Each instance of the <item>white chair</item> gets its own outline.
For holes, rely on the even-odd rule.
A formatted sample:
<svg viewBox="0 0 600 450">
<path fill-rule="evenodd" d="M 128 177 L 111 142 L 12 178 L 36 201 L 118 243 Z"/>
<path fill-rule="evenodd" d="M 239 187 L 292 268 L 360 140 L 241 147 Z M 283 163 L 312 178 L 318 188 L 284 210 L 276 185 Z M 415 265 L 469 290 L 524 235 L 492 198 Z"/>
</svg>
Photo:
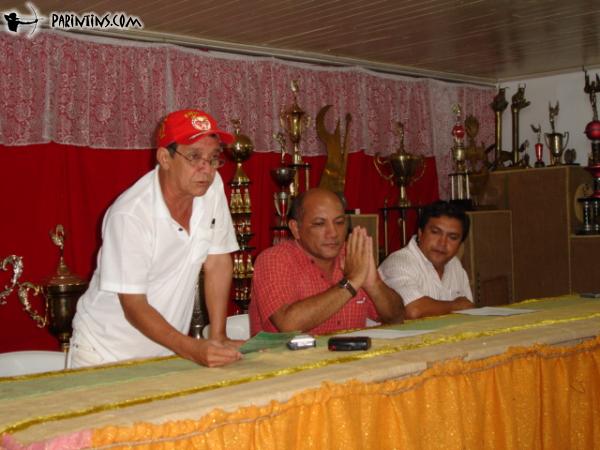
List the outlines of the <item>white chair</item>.
<svg viewBox="0 0 600 450">
<path fill-rule="evenodd" d="M 228 316 L 226 324 L 226 333 L 229 338 L 235 340 L 246 340 L 250 338 L 250 329 L 249 318 L 248 314 L 240 314 L 238 315 Z M 210 323 L 203 328 L 202 333 L 202 338 L 208 338 L 210 327 Z"/>
<path fill-rule="evenodd" d="M 0 377 L 14 376 L 21 375 L 45 372 L 63 370 L 65 367 L 65 353 L 56 351 L 15 351 L 17 352 L 0 353 Z"/>
</svg>

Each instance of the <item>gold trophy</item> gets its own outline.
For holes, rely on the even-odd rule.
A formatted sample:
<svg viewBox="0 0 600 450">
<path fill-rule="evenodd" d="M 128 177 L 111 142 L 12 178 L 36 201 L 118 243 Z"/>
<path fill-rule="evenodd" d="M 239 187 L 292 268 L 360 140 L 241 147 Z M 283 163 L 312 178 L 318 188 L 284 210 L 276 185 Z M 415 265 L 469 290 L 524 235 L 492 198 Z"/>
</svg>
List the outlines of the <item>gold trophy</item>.
<svg viewBox="0 0 600 450">
<path fill-rule="evenodd" d="M 241 120 L 237 119 L 232 119 L 231 121 L 234 127 L 234 135 L 235 139 L 234 143 L 225 146 L 225 149 L 231 157 L 236 163 L 236 170 L 231 184 L 239 186 L 244 185 L 248 185 L 250 181 L 242 167 L 242 163 L 250 157 L 253 151 L 254 147 L 253 143 L 249 137 L 240 133 Z"/>
<path fill-rule="evenodd" d="M 299 169 L 304 169 L 305 186 L 305 190 L 309 190 L 310 178 L 310 164 L 304 162 L 300 152 L 299 145 L 302 134 L 310 124 L 311 120 L 309 115 L 298 105 L 297 95 L 299 91 L 298 80 L 291 80 L 291 89 L 293 93 L 293 102 L 290 107 L 281 111 L 280 116 L 280 123 L 283 130 L 286 131 L 292 144 L 292 162 L 291 167 L 295 169 L 294 187 L 291 194 L 296 195 L 299 191 Z"/>
<path fill-rule="evenodd" d="M 280 115 L 280 123 L 282 127 L 288 134 L 293 145 L 293 164 L 300 165 L 304 163 L 299 148 L 302 133 L 310 124 L 310 117 L 299 107 L 297 96 L 299 89 L 298 80 L 291 80 L 291 89 L 293 93 L 293 103 L 287 110 L 283 110 Z"/>
<path fill-rule="evenodd" d="M 569 132 L 559 133 L 555 131 L 555 119 L 559 112 L 559 103 L 557 100 L 556 106 L 552 107 L 551 103 L 549 103 L 549 119 L 552 132 L 550 133 L 544 133 L 545 141 L 550 151 L 551 159 L 551 165 L 556 166 L 561 165 L 561 160 L 563 152 L 568 144 L 569 136 Z"/>
<path fill-rule="evenodd" d="M 18 297 L 25 310 L 41 329 L 49 324 L 49 329 L 52 334 L 56 335 L 61 345 L 62 350 L 66 352 L 69 347 L 69 341 L 72 331 L 72 320 L 76 310 L 76 305 L 79 298 L 87 288 L 87 283 L 75 275 L 71 273 L 64 260 L 64 247 L 65 235 L 63 226 L 59 224 L 50 235 L 52 241 L 59 249 L 59 263 L 55 274 L 49 278 L 44 285 L 37 285 L 29 282 L 19 283 L 18 281 L 23 271 L 22 257 L 11 255 L 2 261 L 1 269 L 5 270 L 9 263 L 13 266 L 13 275 L 10 286 L 6 286 L 0 294 L 0 305 L 6 303 L 3 299 L 7 297 L 14 288 L 18 286 Z M 35 297 L 41 293 L 45 299 L 45 312 L 43 316 L 39 314 L 34 310 L 28 297 L 30 289 Z"/>
<path fill-rule="evenodd" d="M 374 159 L 375 167 L 381 177 L 389 181 L 393 181 L 399 189 L 398 207 L 411 207 L 410 202 L 406 194 L 406 188 L 412 183 L 417 180 L 423 175 L 425 167 L 424 157 L 420 155 L 414 155 L 405 151 L 404 146 L 404 125 L 398 121 L 395 128 L 400 140 L 400 145 L 395 153 L 385 158 L 381 158 L 378 154 Z M 385 173 L 384 170 L 387 166 L 391 169 L 391 173 Z"/>
<path fill-rule="evenodd" d="M 277 133 L 274 137 L 280 145 L 281 157 L 281 165 L 271 170 L 271 174 L 274 180 L 279 187 L 279 191 L 274 193 L 274 203 L 279 219 L 277 228 L 287 228 L 287 218 L 292 199 L 294 198 L 293 191 L 294 186 L 293 182 L 297 171 L 291 166 L 285 165 L 285 139 L 282 133 Z"/>
</svg>

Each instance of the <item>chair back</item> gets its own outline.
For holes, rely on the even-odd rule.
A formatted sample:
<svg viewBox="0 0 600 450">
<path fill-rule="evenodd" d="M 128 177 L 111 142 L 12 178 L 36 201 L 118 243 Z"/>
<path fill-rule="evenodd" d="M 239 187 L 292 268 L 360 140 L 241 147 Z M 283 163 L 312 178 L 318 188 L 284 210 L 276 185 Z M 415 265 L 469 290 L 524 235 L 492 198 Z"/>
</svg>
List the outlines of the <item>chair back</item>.
<svg viewBox="0 0 600 450">
<path fill-rule="evenodd" d="M 246 340 L 250 338 L 250 329 L 249 318 L 248 314 L 241 314 L 237 315 L 229 316 L 228 315 L 226 323 L 226 331 L 227 335 L 230 339 L 237 340 Z M 202 338 L 208 338 L 210 327 L 210 323 L 203 328 L 202 333 Z"/>
</svg>

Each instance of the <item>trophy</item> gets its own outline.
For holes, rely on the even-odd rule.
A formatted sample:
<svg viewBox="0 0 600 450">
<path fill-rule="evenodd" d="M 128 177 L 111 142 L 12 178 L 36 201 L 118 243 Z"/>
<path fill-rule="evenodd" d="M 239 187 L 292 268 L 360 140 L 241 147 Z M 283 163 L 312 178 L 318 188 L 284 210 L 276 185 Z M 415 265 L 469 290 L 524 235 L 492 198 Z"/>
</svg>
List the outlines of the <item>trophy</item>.
<svg viewBox="0 0 600 450">
<path fill-rule="evenodd" d="M 530 102 L 525 99 L 525 86 L 518 86 L 517 92 L 512 96 L 511 101 L 512 125 L 512 162 L 511 166 L 516 167 L 524 167 L 528 166 L 528 158 L 519 159 L 519 154 L 524 152 L 530 142 L 526 141 L 522 144 L 519 143 L 519 120 L 520 110 L 525 108 L 530 105 Z"/>
<path fill-rule="evenodd" d="M 473 204 L 480 204 L 482 195 L 489 178 L 489 173 L 487 157 L 485 153 L 485 147 L 483 141 L 479 147 L 476 142 L 476 138 L 479 131 L 479 122 L 476 117 L 472 115 L 468 115 L 464 122 L 465 131 L 467 138 L 467 144 L 465 150 L 465 156 L 468 175 L 470 197 Z"/>
<path fill-rule="evenodd" d="M 406 188 L 412 183 L 417 180 L 423 175 L 425 168 L 425 164 L 424 157 L 420 155 L 414 155 L 405 151 L 404 146 L 404 127 L 401 122 L 397 122 L 396 127 L 396 132 L 399 137 L 400 145 L 396 152 L 385 158 L 381 158 L 378 154 L 374 159 L 375 168 L 381 177 L 388 181 L 393 181 L 399 189 L 398 207 L 411 207 L 410 202 L 406 194 Z M 384 173 L 385 167 L 389 167 L 388 172 L 391 168 L 391 173 Z"/>
<path fill-rule="evenodd" d="M 274 193 L 274 203 L 279 219 L 277 227 L 287 229 L 287 218 L 289 210 L 294 194 L 293 190 L 294 186 L 293 182 L 296 174 L 296 169 L 291 166 L 285 165 L 285 139 L 282 133 L 277 133 L 274 137 L 280 145 L 281 157 L 281 165 L 271 170 L 271 176 L 279 187 L 279 191 Z"/>
<path fill-rule="evenodd" d="M 309 125 L 311 120 L 309 115 L 298 105 L 297 95 L 299 91 L 298 80 L 291 80 L 291 88 L 293 95 L 293 104 L 287 109 L 282 109 L 280 116 L 280 124 L 283 130 L 286 131 L 292 144 L 292 168 L 296 169 L 294 180 L 294 187 L 292 191 L 294 196 L 299 190 L 299 174 L 298 169 L 304 169 L 305 186 L 305 190 L 309 190 L 310 178 L 310 164 L 304 162 L 300 152 L 299 145 L 302 134 Z"/>
<path fill-rule="evenodd" d="M 55 274 L 48 279 L 45 285 L 38 285 L 28 282 L 19 283 L 18 280 L 23 271 L 23 264 L 21 256 L 12 255 L 4 259 L 0 268 L 6 270 L 7 265 L 11 264 L 13 268 L 13 275 L 10 286 L 6 286 L 0 294 L 0 305 L 7 303 L 3 299 L 7 297 L 14 288 L 18 286 L 18 297 L 25 310 L 41 329 L 49 324 L 49 329 L 52 334 L 56 335 L 61 345 L 61 349 L 66 352 L 69 347 L 69 342 L 72 331 L 72 320 L 76 310 L 76 305 L 79 298 L 87 288 L 87 283 L 75 275 L 71 273 L 64 260 L 64 247 L 65 235 L 63 226 L 59 224 L 50 235 L 52 241 L 59 249 L 59 263 Z M 32 306 L 28 296 L 30 289 L 35 297 L 41 293 L 45 300 L 45 312 L 43 316 L 37 313 Z"/>
<path fill-rule="evenodd" d="M 600 167 L 600 121 L 598 120 L 598 116 L 596 100 L 596 93 L 600 91 L 600 77 L 596 73 L 596 82 L 590 82 L 586 71 L 585 74 L 585 86 L 584 91 L 589 94 L 593 115 L 592 121 L 587 124 L 585 130 L 585 134 L 592 143 L 592 150 L 589 159 L 588 167 Z M 600 186 L 597 186 L 596 193 L 600 190 Z M 594 172 L 590 171 L 595 178 Z"/>
<path fill-rule="evenodd" d="M 278 227 L 287 227 L 287 218 L 293 197 L 291 195 L 286 189 L 293 181 L 295 174 L 295 169 L 285 166 L 281 166 L 271 170 L 271 175 L 280 188 L 280 191 L 274 193 L 274 202 L 277 213 L 279 217 Z"/>
<path fill-rule="evenodd" d="M 282 110 L 280 117 L 280 123 L 282 127 L 288 134 L 293 145 L 293 164 L 299 165 L 303 164 L 302 156 L 299 149 L 299 145 L 303 131 L 310 125 L 310 117 L 299 107 L 297 97 L 299 90 L 298 80 L 291 80 L 291 89 L 293 93 L 293 104 L 286 110 Z"/>
<path fill-rule="evenodd" d="M 569 134 L 568 132 L 562 133 L 555 132 L 555 119 L 559 112 L 559 103 L 557 100 L 556 106 L 552 107 L 551 103 L 549 103 L 549 119 L 552 132 L 544 134 L 546 143 L 550 151 L 551 159 L 551 165 L 556 166 L 561 165 L 561 160 L 563 152 L 568 144 Z"/>
<path fill-rule="evenodd" d="M 236 163 L 236 170 L 232 181 L 232 185 L 247 185 L 250 181 L 248 177 L 245 173 L 242 167 L 242 163 L 248 159 L 253 152 L 254 146 L 249 137 L 240 133 L 240 127 L 241 123 L 239 119 L 232 119 L 231 121 L 234 127 L 234 133 L 235 141 L 231 144 L 225 146 L 225 149 L 231 157 Z"/>
<path fill-rule="evenodd" d="M 535 153 L 536 161 L 533 166 L 537 168 L 545 167 L 545 164 L 543 160 L 543 145 L 541 142 L 541 125 L 538 124 L 537 127 L 532 124 L 529 124 L 533 132 L 536 133 L 537 138 L 537 142 L 535 145 Z"/>
<path fill-rule="evenodd" d="M 591 141 L 592 150 L 589 156 L 588 165 L 585 169 L 592 175 L 594 187 L 592 195 L 577 200 L 582 204 L 583 214 L 583 227 L 579 233 L 582 234 L 600 234 L 600 123 L 598 116 L 596 101 L 596 94 L 600 89 L 600 78 L 596 73 L 596 80 L 590 83 L 589 77 L 584 68 L 585 76 L 585 85 L 584 90 L 589 96 L 592 108 L 593 116 L 592 121 L 587 124 L 585 130 L 585 134 Z"/>
<path fill-rule="evenodd" d="M 511 152 L 502 150 L 502 115 L 504 111 L 508 106 L 508 103 L 505 96 L 505 92 L 506 88 L 499 88 L 498 92 L 494 98 L 490 106 L 494 112 L 495 118 L 495 143 L 490 146 L 486 149 L 486 154 L 493 150 L 493 161 L 489 164 L 490 170 L 497 170 L 503 168 L 506 161 L 511 161 L 512 157 Z"/>
<path fill-rule="evenodd" d="M 461 121 L 461 110 L 459 104 L 453 106 L 453 111 L 456 117 L 455 125 L 453 127 L 451 133 L 453 137 L 454 144 L 451 150 L 455 168 L 455 172 L 449 174 L 451 185 L 451 201 L 463 203 L 470 208 L 472 205 L 470 190 L 469 170 L 467 168 L 467 153 L 464 144 L 465 129 Z"/>
</svg>

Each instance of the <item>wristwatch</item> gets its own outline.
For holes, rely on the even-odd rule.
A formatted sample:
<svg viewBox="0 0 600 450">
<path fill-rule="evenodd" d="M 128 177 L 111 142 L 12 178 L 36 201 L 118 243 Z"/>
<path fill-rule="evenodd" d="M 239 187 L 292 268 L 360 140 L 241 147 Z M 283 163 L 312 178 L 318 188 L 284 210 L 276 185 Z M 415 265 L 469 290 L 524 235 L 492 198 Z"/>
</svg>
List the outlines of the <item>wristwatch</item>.
<svg viewBox="0 0 600 450">
<path fill-rule="evenodd" d="M 350 282 L 346 277 L 343 277 L 337 284 L 339 287 L 347 290 L 351 293 L 352 297 L 356 296 L 357 292 Z"/>
</svg>

